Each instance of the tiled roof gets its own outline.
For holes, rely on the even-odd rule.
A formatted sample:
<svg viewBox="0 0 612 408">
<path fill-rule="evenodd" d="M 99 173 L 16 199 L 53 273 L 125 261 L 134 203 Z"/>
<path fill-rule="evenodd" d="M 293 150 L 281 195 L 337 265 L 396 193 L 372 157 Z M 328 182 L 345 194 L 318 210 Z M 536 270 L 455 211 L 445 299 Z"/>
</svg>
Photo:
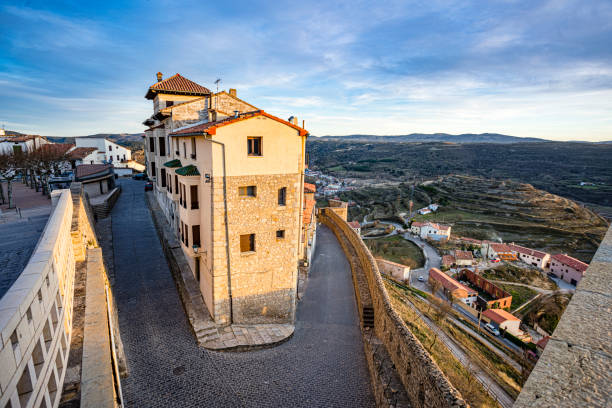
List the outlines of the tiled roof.
<svg viewBox="0 0 612 408">
<path fill-rule="evenodd" d="M 541 251 L 539 251 L 514 244 L 509 244 L 508 246 L 510 247 L 512 251 L 519 253 L 525 254 L 536 257 L 537 258 L 544 258 L 547 254 Z"/>
<path fill-rule="evenodd" d="M 446 231 L 450 229 L 450 226 L 443 225 L 430 222 L 428 222 L 421 225 L 422 226 L 430 226 L 435 229 L 441 231 Z"/>
<path fill-rule="evenodd" d="M 177 73 L 173 76 L 158 82 L 150 86 L 145 98 L 152 99 L 156 93 L 170 93 L 198 95 L 206 95 L 211 94 L 211 91 L 207 88 L 196 83 L 184 77 Z"/>
<path fill-rule="evenodd" d="M 98 173 L 102 173 L 108 171 L 112 166 L 109 164 L 85 164 L 76 166 L 76 172 L 75 177 L 80 178 L 90 176 Z"/>
<path fill-rule="evenodd" d="M 20 142 L 24 142 L 35 139 L 36 138 L 41 138 L 41 136 L 37 135 L 18 135 L 14 136 L 10 135 L 6 135 L 1 138 L 0 142 L 3 141 L 19 143 Z"/>
<path fill-rule="evenodd" d="M 304 183 L 304 191 L 308 193 L 315 193 L 316 191 L 316 185 L 314 184 L 308 183 Z"/>
<path fill-rule="evenodd" d="M 361 227 L 358 221 L 350 221 L 352 222 L 348 222 L 349 226 L 351 226 L 353 228 L 359 228 Z"/>
<path fill-rule="evenodd" d="M 51 143 L 47 144 L 41 145 L 39 151 L 44 154 L 59 156 L 61 156 L 65 154 L 76 146 L 72 144 L 62 143 Z"/>
<path fill-rule="evenodd" d="M 473 260 L 473 256 L 472 252 L 468 251 L 456 250 L 454 255 L 456 259 L 467 260 Z"/>
<path fill-rule="evenodd" d="M 303 216 L 303 221 L 304 225 L 310 225 L 313 211 L 315 207 L 316 203 L 316 201 L 312 199 L 305 199 L 304 203 Z"/>
<path fill-rule="evenodd" d="M 182 167 L 182 165 L 179 159 L 174 159 L 164 163 L 164 165 L 163 166 L 171 168 L 178 168 Z"/>
<path fill-rule="evenodd" d="M 484 242 L 483 241 L 471 238 L 465 237 L 458 237 L 459 240 L 466 242 L 475 244 L 480 245 Z"/>
<path fill-rule="evenodd" d="M 416 221 L 412 223 L 411 226 L 417 227 L 419 228 L 427 224 L 424 224 L 426 223 L 416 222 Z"/>
<path fill-rule="evenodd" d="M 565 254 L 556 254 L 551 256 L 551 259 L 555 260 L 576 270 L 581 272 L 585 272 L 589 265 L 577 259 L 572 257 Z"/>
<path fill-rule="evenodd" d="M 521 320 L 508 312 L 502 309 L 488 309 L 483 312 L 483 316 L 488 318 L 498 324 L 502 324 L 506 321 L 519 321 Z"/>
<path fill-rule="evenodd" d="M 444 266 L 450 266 L 456 263 L 454 256 L 450 255 L 444 255 L 442 258 L 441 264 Z"/>
<path fill-rule="evenodd" d="M 68 152 L 68 156 L 73 159 L 82 159 L 84 158 L 93 152 L 97 150 L 97 148 L 93 147 L 78 147 Z"/>
<path fill-rule="evenodd" d="M 192 165 L 187 165 L 176 170 L 176 174 L 183 176 L 199 176 L 200 174 L 196 166 Z"/>
<path fill-rule="evenodd" d="M 509 253 L 513 252 L 511 247 L 508 245 L 501 243 L 491 243 L 490 245 L 493 250 L 497 253 Z"/>
<path fill-rule="evenodd" d="M 469 294 L 477 293 L 476 291 L 460 283 L 443 272 L 436 268 L 431 268 L 429 272 L 430 278 L 434 279 L 439 282 L 445 289 L 451 292 L 458 290 L 465 290 Z"/>
<path fill-rule="evenodd" d="M 217 128 L 237 122 L 259 116 L 264 116 L 284 124 L 299 131 L 300 136 L 307 135 L 308 132 L 304 129 L 298 126 L 267 113 L 262 110 L 257 111 L 242 113 L 237 116 L 223 119 L 217 121 L 201 123 L 181 129 L 171 133 L 170 136 L 188 136 L 201 135 L 205 133 L 211 135 L 215 135 Z"/>
</svg>

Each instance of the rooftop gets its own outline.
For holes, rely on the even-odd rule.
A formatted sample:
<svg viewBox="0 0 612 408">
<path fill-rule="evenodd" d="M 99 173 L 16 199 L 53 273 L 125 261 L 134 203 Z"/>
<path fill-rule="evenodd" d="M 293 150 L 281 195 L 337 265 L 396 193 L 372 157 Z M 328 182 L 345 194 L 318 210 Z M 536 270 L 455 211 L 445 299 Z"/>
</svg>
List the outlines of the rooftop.
<svg viewBox="0 0 612 408">
<path fill-rule="evenodd" d="M 177 73 L 177 74 L 168 78 L 157 82 L 151 86 L 144 98 L 153 99 L 157 93 L 176 94 L 184 94 L 202 96 L 211 94 L 211 91 L 207 88 L 196 83 L 184 77 Z"/>
<path fill-rule="evenodd" d="M 500 324 L 506 321 L 519 321 L 521 320 L 508 312 L 502 309 L 488 309 L 482 313 L 483 315 L 498 324 Z"/>
<path fill-rule="evenodd" d="M 551 259 L 555 260 L 576 270 L 581 272 L 585 272 L 589 265 L 581 261 L 566 254 L 556 254 L 551 256 Z"/>
<path fill-rule="evenodd" d="M 441 264 L 444 266 L 450 266 L 454 264 L 455 264 L 456 261 L 454 256 L 450 255 L 446 255 L 442 256 Z"/>
<path fill-rule="evenodd" d="M 95 175 L 99 173 L 104 173 L 111 169 L 113 165 L 107 164 L 85 164 L 76 166 L 76 170 L 75 177 L 77 178 L 81 178 L 90 176 Z"/>
<path fill-rule="evenodd" d="M 473 256 L 472 252 L 468 251 L 456 250 L 455 251 L 454 257 L 458 260 L 473 260 Z"/>
<path fill-rule="evenodd" d="M 199 176 L 200 174 L 196 166 L 192 165 L 187 165 L 176 170 L 176 174 L 183 176 Z"/>
<path fill-rule="evenodd" d="M 73 159 L 82 159 L 84 158 L 93 152 L 97 150 L 97 148 L 93 147 L 78 147 L 74 149 L 70 151 L 69 150 L 68 156 Z"/>
<path fill-rule="evenodd" d="M 514 244 L 509 244 L 508 246 L 514 251 L 520 253 L 536 257 L 537 258 L 541 258 L 546 257 L 547 253 L 529 248 L 524 247 Z"/>
<path fill-rule="evenodd" d="M 347 223 L 353 228 L 360 228 L 361 226 L 359 222 L 357 221 L 351 221 Z"/>
<path fill-rule="evenodd" d="M 304 191 L 308 193 L 315 193 L 316 191 L 316 185 L 314 184 L 308 183 L 304 183 Z"/>
<path fill-rule="evenodd" d="M 434 279 L 438 281 L 445 289 L 451 292 L 457 290 L 464 290 L 469 294 L 477 294 L 477 291 L 464 285 L 460 283 L 443 272 L 436 268 L 431 268 L 429 272 L 429 276 Z"/>
</svg>

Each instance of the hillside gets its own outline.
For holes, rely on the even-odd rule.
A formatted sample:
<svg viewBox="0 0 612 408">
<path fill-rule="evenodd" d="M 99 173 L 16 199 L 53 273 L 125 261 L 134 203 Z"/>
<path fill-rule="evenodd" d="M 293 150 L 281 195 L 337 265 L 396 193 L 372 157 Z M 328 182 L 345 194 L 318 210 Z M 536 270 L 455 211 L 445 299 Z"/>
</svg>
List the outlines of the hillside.
<svg viewBox="0 0 612 408">
<path fill-rule="evenodd" d="M 473 144 L 425 143 L 363 143 L 340 140 L 326 141 L 313 139 L 306 142 L 310 160 L 310 168 L 340 177 L 376 181 L 408 182 L 421 181 L 451 174 L 464 174 L 488 178 L 511 179 L 532 185 L 537 188 L 582 202 L 612 207 L 612 144 L 604 144 L 557 142 L 500 144 L 487 143 Z M 580 185 L 581 181 L 592 184 Z"/>
<path fill-rule="evenodd" d="M 463 143 L 497 143 L 501 144 L 527 142 L 546 142 L 546 139 L 510 136 L 501 134 L 490 133 L 476 134 L 463 134 L 455 135 L 443 133 L 427 134 L 414 133 L 407 135 L 388 136 L 366 135 L 327 136 L 320 137 L 315 139 L 324 141 L 337 140 L 367 142 L 440 142 Z"/>
<path fill-rule="evenodd" d="M 453 225 L 452 234 L 482 239 L 499 240 L 516 243 L 550 252 L 564 252 L 588 262 L 592 257 L 608 227 L 608 223 L 604 218 L 568 199 L 536 189 L 531 185 L 508 180 L 502 181 L 470 176 L 446 176 L 435 182 L 417 186 L 414 193 L 415 209 L 430 203 L 438 203 L 442 206 L 437 213 L 425 216 L 416 215 L 414 219 L 420 221 L 435 221 Z M 384 218 L 409 213 L 410 185 L 402 184 L 396 187 L 382 188 L 368 188 L 342 193 L 341 198 L 355 201 L 358 205 L 350 207 L 349 217 L 360 220 L 365 214 L 371 214 L 372 218 Z"/>
</svg>

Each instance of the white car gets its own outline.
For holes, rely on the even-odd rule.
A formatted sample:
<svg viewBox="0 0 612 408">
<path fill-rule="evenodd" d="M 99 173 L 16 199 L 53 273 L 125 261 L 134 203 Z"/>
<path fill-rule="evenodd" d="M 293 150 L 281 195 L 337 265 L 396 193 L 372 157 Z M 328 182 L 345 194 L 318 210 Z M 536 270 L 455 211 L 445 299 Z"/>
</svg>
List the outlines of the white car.
<svg viewBox="0 0 612 408">
<path fill-rule="evenodd" d="M 425 280 L 423 276 L 419 276 L 417 280 L 420 282 L 424 282 Z"/>
<path fill-rule="evenodd" d="M 499 330 L 489 323 L 488 323 L 483 327 L 492 334 L 496 336 L 499 336 L 500 334 Z"/>
</svg>

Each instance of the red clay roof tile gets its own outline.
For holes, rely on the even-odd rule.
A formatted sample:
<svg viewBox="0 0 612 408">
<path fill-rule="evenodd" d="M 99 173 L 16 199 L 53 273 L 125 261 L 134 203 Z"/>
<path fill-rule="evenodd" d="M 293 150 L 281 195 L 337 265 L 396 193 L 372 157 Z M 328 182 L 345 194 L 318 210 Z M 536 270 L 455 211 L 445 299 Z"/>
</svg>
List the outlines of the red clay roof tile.
<svg viewBox="0 0 612 408">
<path fill-rule="evenodd" d="M 211 91 L 207 88 L 196 83 L 184 77 L 177 73 L 173 76 L 151 85 L 145 97 L 148 99 L 153 99 L 156 93 L 176 93 L 181 94 L 204 95 L 211 94 Z"/>
</svg>

